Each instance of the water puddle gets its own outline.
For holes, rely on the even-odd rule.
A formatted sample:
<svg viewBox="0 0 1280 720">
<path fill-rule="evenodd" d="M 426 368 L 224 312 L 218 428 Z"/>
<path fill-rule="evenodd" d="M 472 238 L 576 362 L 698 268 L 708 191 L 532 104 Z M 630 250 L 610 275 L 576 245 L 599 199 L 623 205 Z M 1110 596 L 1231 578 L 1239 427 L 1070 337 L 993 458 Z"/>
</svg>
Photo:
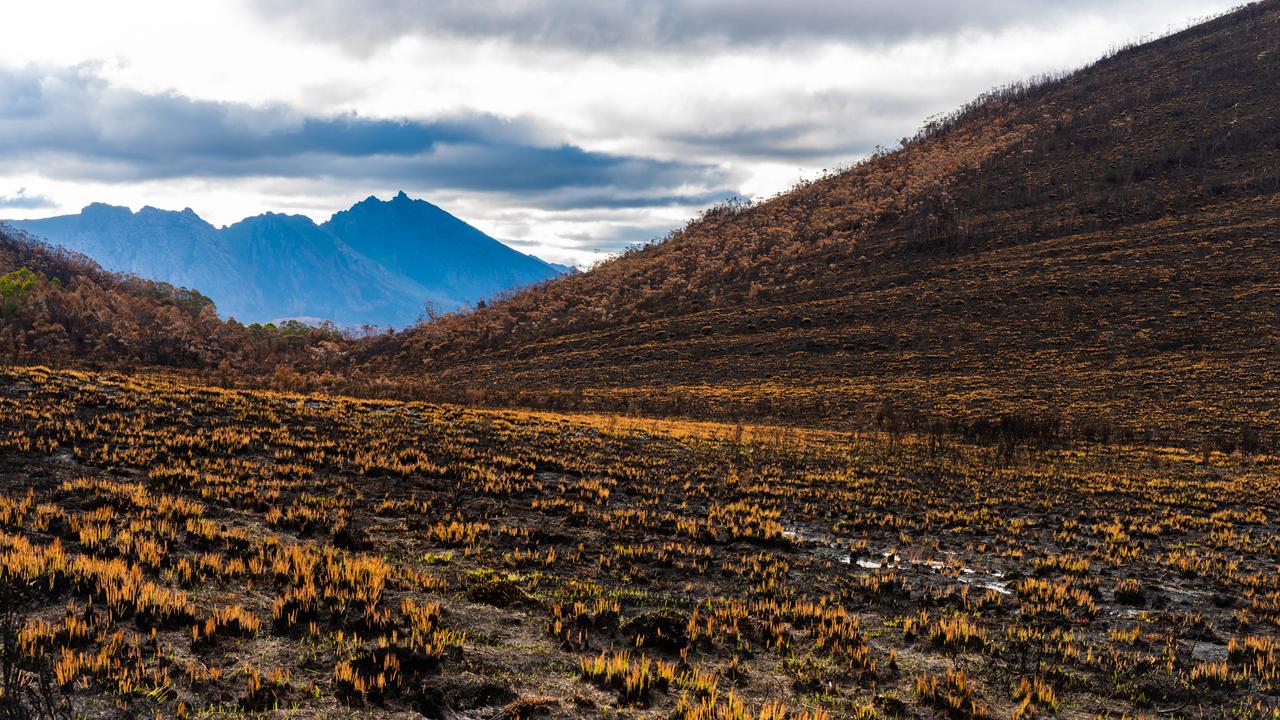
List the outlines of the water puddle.
<svg viewBox="0 0 1280 720">
<path fill-rule="evenodd" d="M 962 575 L 958 578 L 959 582 L 976 587 L 994 591 L 1002 595 L 1010 596 L 1014 593 L 1007 582 L 1003 581 L 1004 574 L 997 571 L 982 573 L 969 568 L 962 568 Z"/>
<path fill-rule="evenodd" d="M 1006 596 L 1013 595 L 1013 591 L 1003 572 L 992 570 L 982 570 L 958 564 L 954 551 L 943 551 L 943 559 L 916 559 L 908 558 L 905 562 L 899 553 L 893 550 L 885 550 L 878 555 L 862 552 L 855 555 L 840 538 L 811 530 L 795 525 L 784 523 L 783 537 L 799 548 L 803 548 L 813 555 L 866 570 L 878 570 L 886 568 L 896 568 L 909 571 L 913 569 L 926 569 L 943 576 L 949 568 L 957 572 L 953 581 L 985 590 L 991 590 Z"/>
</svg>

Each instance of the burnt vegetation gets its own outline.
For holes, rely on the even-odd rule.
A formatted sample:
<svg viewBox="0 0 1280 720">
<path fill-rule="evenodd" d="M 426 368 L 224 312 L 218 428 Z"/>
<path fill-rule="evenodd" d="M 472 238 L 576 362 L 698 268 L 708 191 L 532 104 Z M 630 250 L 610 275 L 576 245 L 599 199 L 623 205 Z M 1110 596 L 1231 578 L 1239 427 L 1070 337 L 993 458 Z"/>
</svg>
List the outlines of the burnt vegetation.
<svg viewBox="0 0 1280 720">
<path fill-rule="evenodd" d="M 999 89 L 859 164 L 766 201 L 720 205 L 668 237 L 592 269 L 400 332 L 360 338 L 296 323 L 250 327 L 222 318 L 199 292 L 105 272 L 91 261 L 0 227 L 0 717 L 422 716 L 456 718 L 611 717 L 748 720 L 1187 717 L 1280 720 L 1279 442 L 1280 230 L 1280 2 L 1267 1 L 1110 56 L 1084 70 Z"/>
<path fill-rule="evenodd" d="M 211 371 L 222 374 L 271 374 L 280 368 L 296 375 L 295 367 L 321 372 L 336 365 L 349 338 L 331 327 L 312 328 L 297 322 L 248 326 L 219 317 L 212 301 L 195 290 L 123 274 L 107 272 L 88 257 L 51 245 L 0 223 L 0 364 L 41 363 L 81 364 L 122 368 L 162 366 L 177 369 Z"/>
<path fill-rule="evenodd" d="M 0 670 L 5 702 L 81 716 L 200 716 L 267 713 L 520 717 L 631 716 L 755 720 L 900 717 L 1275 717 L 1280 678 L 1276 458 L 1112 443 L 1004 454 L 999 447 L 958 441 L 939 450 L 926 435 L 564 415 L 214 388 L 148 377 L 26 368 L 0 374 L 0 580 L 14 593 L 0 618 Z"/>
</svg>

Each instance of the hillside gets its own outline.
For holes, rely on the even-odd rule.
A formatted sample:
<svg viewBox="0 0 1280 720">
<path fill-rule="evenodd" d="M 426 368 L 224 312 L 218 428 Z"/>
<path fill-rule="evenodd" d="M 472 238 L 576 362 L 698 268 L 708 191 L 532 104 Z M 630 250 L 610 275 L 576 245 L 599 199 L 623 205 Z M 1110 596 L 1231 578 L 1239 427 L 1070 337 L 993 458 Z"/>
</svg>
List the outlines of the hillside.
<svg viewBox="0 0 1280 720">
<path fill-rule="evenodd" d="M 1156 41 L 1120 51 L 1080 71 L 998 90 L 923 130 L 899 148 L 751 207 L 717 207 L 673 236 L 575 277 L 562 278 L 476 312 L 367 344 L 362 355 L 373 373 L 391 357 L 435 396 L 531 405 L 591 407 L 726 417 L 756 416 L 901 424 L 939 417 L 958 423 L 1016 413 L 1061 419 L 1090 432 L 1229 434 L 1277 429 L 1280 384 L 1274 360 L 1280 334 L 1280 5 L 1270 0 Z"/>
<path fill-rule="evenodd" d="M 92 364 L 126 368 L 141 365 L 196 369 L 222 367 L 225 376 L 231 367 L 246 373 L 269 373 L 281 365 L 322 371 L 338 361 L 345 338 L 332 329 L 306 327 L 298 323 L 246 326 L 219 318 L 210 299 L 199 293 L 160 282 L 105 271 L 88 257 L 49 245 L 0 222 L 0 364 Z"/>
<path fill-rule="evenodd" d="M 148 206 L 134 213 L 128 208 L 93 202 L 78 214 L 34 220 L 9 221 L 10 225 L 51 240 L 56 244 L 94 259 L 112 270 L 131 273 L 143 277 L 161 279 L 180 287 L 209 288 L 220 278 L 229 277 L 237 271 L 233 258 L 219 248 L 217 229 L 188 208 L 180 212 L 162 210 Z"/>
<path fill-rule="evenodd" d="M 160 280 L 181 287 L 196 288 L 214 300 L 221 315 L 247 322 L 268 322 L 284 318 L 308 317 L 329 320 L 345 325 L 411 325 L 422 316 L 427 301 L 440 310 L 455 310 L 498 294 L 557 276 L 562 271 L 536 258 L 519 253 L 433 205 L 401 193 L 389 202 L 370 197 L 319 226 L 306 217 L 266 213 L 218 230 L 188 209 L 178 212 L 146 207 L 136 212 L 99 203 L 89 205 L 77 214 L 42 219 L 10 221 L 11 225 L 95 259 L 107 269 Z"/>
</svg>

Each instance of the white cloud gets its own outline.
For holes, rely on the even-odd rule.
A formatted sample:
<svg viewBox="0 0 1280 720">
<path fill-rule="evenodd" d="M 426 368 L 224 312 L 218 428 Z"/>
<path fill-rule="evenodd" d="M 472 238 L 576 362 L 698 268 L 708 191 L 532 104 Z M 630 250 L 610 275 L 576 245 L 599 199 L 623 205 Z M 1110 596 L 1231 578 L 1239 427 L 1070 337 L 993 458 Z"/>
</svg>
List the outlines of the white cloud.
<svg viewBox="0 0 1280 720">
<path fill-rule="evenodd" d="M 763 197 L 913 132 L 927 116 L 949 110 L 993 86 L 1035 74 L 1078 66 L 1139 35 L 1165 32 L 1196 17 L 1227 10 L 1236 0 L 1171 0 L 1157 4 L 1132 0 L 1055 2 L 992 0 L 971 3 L 862 1 L 774 3 L 705 0 L 641 4 L 604 2 L 434 3 L 318 1 L 301 4 L 231 0 L 192 3 L 128 0 L 110 3 L 49 0 L 0 5 L 0 25 L 9 30 L 0 49 L 0 72 L 45 68 L 47 83 L 79 66 L 120 96 L 170 94 L 198 101 L 230 103 L 256 122 L 287 121 L 286 107 L 300 116 L 325 117 L 354 112 L 367 119 L 408 118 L 424 122 L 463 115 L 518 119 L 537 146 L 570 144 L 584 151 L 716 166 L 738 191 Z M 627 188 L 530 193 L 502 192 L 504 178 L 463 183 L 433 177 L 358 177 L 358 162 L 337 168 L 353 175 L 269 175 L 262 170 L 201 173 L 198 163 L 163 182 L 148 177 L 95 179 L 66 158 L 43 165 L 0 158 L 0 187 L 24 188 L 70 212 L 91 200 L 136 206 L 190 207 L 217 224 L 269 209 L 305 212 L 319 219 L 369 194 L 387 195 L 401 189 L 434 201 L 485 230 L 553 260 L 591 260 L 595 246 L 614 250 L 619 242 L 679 224 L 700 209 L 690 199 L 713 187 L 692 188 L 673 176 L 664 194 L 678 198 L 660 207 L 624 208 L 599 203 L 601 192 L 625 199 Z M 121 115 L 118 137 L 150 124 Z M 5 214 L 49 214 L 49 209 L 11 208 Z M 523 7 L 519 13 L 491 11 L 495 7 Z"/>
</svg>

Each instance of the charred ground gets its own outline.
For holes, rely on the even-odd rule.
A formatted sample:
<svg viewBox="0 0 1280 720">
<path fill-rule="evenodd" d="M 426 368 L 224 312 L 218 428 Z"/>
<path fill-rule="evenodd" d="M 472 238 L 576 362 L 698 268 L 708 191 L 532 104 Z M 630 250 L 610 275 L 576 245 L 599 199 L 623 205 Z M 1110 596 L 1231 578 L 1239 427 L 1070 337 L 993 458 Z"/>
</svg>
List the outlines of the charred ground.
<svg viewBox="0 0 1280 720">
<path fill-rule="evenodd" d="M 291 713 L 295 716 L 578 717 L 781 718 L 862 717 L 1121 716 L 1274 717 L 1280 671 L 1276 459 L 1125 446 L 1008 452 L 935 438 L 544 414 L 202 388 L 166 380 L 31 369 L 0 377 L 0 566 L 12 634 L 4 653 L 9 701 L 42 686 L 56 689 L 55 702 L 91 716 Z"/>
</svg>

